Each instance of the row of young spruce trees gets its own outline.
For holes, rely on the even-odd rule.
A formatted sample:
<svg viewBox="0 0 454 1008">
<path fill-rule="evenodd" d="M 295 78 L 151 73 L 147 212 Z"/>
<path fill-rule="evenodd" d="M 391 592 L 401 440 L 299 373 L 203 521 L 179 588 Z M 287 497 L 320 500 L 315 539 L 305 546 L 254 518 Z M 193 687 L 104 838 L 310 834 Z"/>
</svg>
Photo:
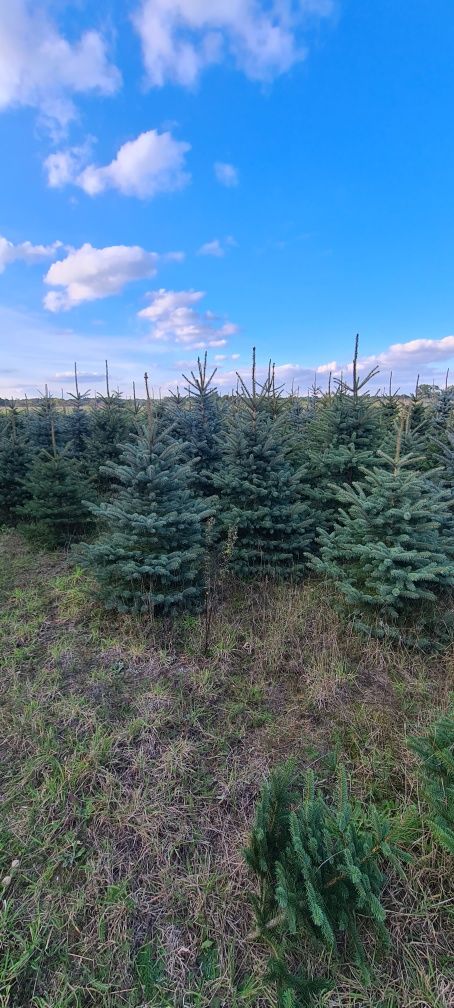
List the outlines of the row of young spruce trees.
<svg viewBox="0 0 454 1008">
<path fill-rule="evenodd" d="M 454 386 L 416 392 L 409 401 L 391 390 L 379 396 L 368 392 L 378 368 L 360 377 L 357 339 L 350 381 L 334 380 L 325 394 L 316 389 L 305 399 L 276 388 L 273 368 L 263 383 L 257 380 L 254 350 L 250 384 L 239 376 L 236 395 L 219 396 L 205 358 L 189 376 L 185 397 L 178 394 L 156 403 L 148 395 L 145 403 L 129 402 L 108 387 L 93 407 L 79 390 L 75 368 L 75 389 L 68 411 L 46 394 L 34 409 L 19 409 L 11 402 L 0 418 L 0 519 L 5 525 L 18 524 L 36 544 L 54 548 L 86 540 L 77 553 L 96 579 L 107 607 L 167 615 L 181 609 L 196 610 L 206 604 L 207 570 L 228 569 L 238 578 L 302 579 L 313 570 L 335 582 L 343 608 L 361 631 L 427 644 L 450 633 L 446 618 L 435 617 L 436 598 L 448 595 L 454 584 Z"/>
</svg>

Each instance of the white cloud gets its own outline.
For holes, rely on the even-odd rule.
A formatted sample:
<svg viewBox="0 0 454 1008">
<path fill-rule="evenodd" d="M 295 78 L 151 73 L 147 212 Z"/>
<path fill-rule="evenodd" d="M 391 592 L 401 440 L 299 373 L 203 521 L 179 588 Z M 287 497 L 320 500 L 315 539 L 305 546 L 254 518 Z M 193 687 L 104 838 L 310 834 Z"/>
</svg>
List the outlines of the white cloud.
<svg viewBox="0 0 454 1008">
<path fill-rule="evenodd" d="M 227 187 L 234 187 L 238 185 L 239 181 L 238 171 L 232 164 L 223 162 L 215 162 L 214 167 L 215 175 L 219 183 Z"/>
<path fill-rule="evenodd" d="M 37 108 L 47 120 L 64 128 L 76 114 L 72 95 L 92 91 L 108 96 L 118 91 L 122 78 L 116 67 L 109 62 L 105 40 L 97 31 L 87 31 L 76 41 L 70 42 L 61 34 L 44 9 L 48 5 L 30 0 L 5 0 L 0 5 L 0 110 L 20 105 Z"/>
<path fill-rule="evenodd" d="M 191 290 L 187 291 L 173 291 L 161 289 L 150 294 L 150 304 L 138 313 L 139 317 L 150 321 L 152 325 L 150 336 L 156 342 L 170 342 L 175 345 L 184 345 L 197 349 L 208 347 L 220 347 L 226 345 L 228 336 L 235 334 L 238 330 L 237 326 L 229 322 L 218 324 L 220 320 L 209 311 L 201 312 L 194 307 L 205 297 L 204 292 Z"/>
<path fill-rule="evenodd" d="M 444 360 L 454 357 L 454 336 L 447 336 L 440 339 L 417 339 L 402 343 L 393 344 L 384 352 L 365 358 L 361 366 L 365 368 L 376 363 L 382 368 L 392 369 L 406 367 L 409 363 L 413 369 L 417 365 L 431 364 L 439 360 Z"/>
<path fill-rule="evenodd" d="M 182 188 L 190 182 L 190 175 L 185 169 L 185 155 L 190 149 L 190 144 L 175 140 L 170 132 L 159 133 L 156 129 L 142 133 L 133 140 L 125 142 L 119 149 L 114 159 L 107 165 L 101 166 L 91 163 L 81 169 L 87 153 L 87 146 L 59 151 L 46 159 L 45 164 L 48 174 L 48 184 L 52 187 L 59 187 L 71 183 L 81 188 L 90 196 L 98 195 L 108 189 L 114 189 L 124 195 L 150 199 L 159 193 L 174 191 Z"/>
<path fill-rule="evenodd" d="M 118 293 L 128 282 L 155 275 L 159 258 L 156 252 L 148 252 L 138 246 L 114 246 L 98 249 L 87 243 L 76 250 L 72 250 L 64 259 L 52 264 L 44 279 L 47 285 L 64 289 L 50 291 L 45 295 L 44 304 L 49 311 L 56 312 L 69 309 L 83 302 L 91 301 Z"/>
<path fill-rule="evenodd" d="M 302 33 L 310 18 L 328 16 L 333 10 L 333 0 L 278 0 L 271 4 L 263 0 L 168 0 L 142 0 L 133 20 L 141 39 L 144 61 L 150 86 L 161 86 L 170 80 L 184 86 L 193 86 L 205 68 L 225 60 L 232 62 L 252 80 L 268 81 L 289 70 L 293 65 L 306 57 L 307 51 L 302 39 Z"/>
<path fill-rule="evenodd" d="M 215 239 L 202 245 L 198 251 L 198 255 L 208 256 L 215 257 L 222 257 L 225 255 L 225 251 L 219 239 Z"/>
<path fill-rule="evenodd" d="M 7 265 L 15 261 L 23 261 L 30 264 L 48 259 L 54 258 L 57 252 L 62 246 L 61 242 L 57 241 L 49 245 L 33 245 L 29 240 L 15 245 L 4 237 L 0 235 L 0 273 L 3 272 Z"/>
</svg>

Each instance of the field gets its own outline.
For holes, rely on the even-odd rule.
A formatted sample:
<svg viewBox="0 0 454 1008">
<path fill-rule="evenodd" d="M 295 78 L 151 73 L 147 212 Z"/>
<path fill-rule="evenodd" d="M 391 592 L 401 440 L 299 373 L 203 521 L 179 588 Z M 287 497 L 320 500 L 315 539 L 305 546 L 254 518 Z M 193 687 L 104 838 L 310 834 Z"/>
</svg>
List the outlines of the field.
<svg viewBox="0 0 454 1008">
<path fill-rule="evenodd" d="M 0 540 L 2 695 L 1 715 L 2 777 L 1 871 L 3 882 L 0 1007 L 67 1008 L 141 1006 L 196 1008 L 264 1008 L 277 1002 L 265 975 L 267 951 L 255 937 L 250 895 L 254 884 L 242 854 L 260 786 L 270 768 L 289 756 L 327 776 L 336 750 L 347 765 L 354 793 L 390 807 L 400 806 L 403 797 L 418 802 L 416 766 L 406 740 L 447 706 L 453 685 L 454 652 L 431 659 L 354 636 L 339 622 L 324 585 L 313 579 L 301 585 L 227 585 L 214 614 L 206 657 L 204 617 L 183 616 L 173 625 L 110 615 L 95 604 L 88 578 L 62 553 L 31 552 L 19 534 L 5 530 Z M 392 936 L 392 954 L 376 960 L 369 987 L 354 967 L 328 965 L 302 948 L 302 961 L 314 975 L 330 966 L 335 988 L 318 1002 L 331 1008 L 450 1008 L 454 998 L 454 906 L 450 860 L 424 834 L 404 880 L 390 877 L 383 897 Z"/>
</svg>

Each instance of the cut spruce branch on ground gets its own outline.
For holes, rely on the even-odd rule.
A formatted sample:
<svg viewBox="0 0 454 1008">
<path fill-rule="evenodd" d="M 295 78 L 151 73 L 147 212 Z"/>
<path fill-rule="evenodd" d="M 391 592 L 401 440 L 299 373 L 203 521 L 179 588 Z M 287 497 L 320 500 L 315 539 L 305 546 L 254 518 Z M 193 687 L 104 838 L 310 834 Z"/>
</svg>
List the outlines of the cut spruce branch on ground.
<svg viewBox="0 0 454 1008">
<path fill-rule="evenodd" d="M 128 615 L 109 615 L 94 603 L 88 577 L 62 554 L 34 553 L 19 534 L 6 530 L 0 538 L 2 818 L 1 823 L 1 1008 L 171 1008 L 275 1008 L 275 985 L 267 977 L 268 948 L 254 935 L 253 880 L 243 857 L 262 783 L 275 765 L 292 757 L 301 772 L 312 767 L 320 781 L 332 779 L 335 751 L 346 767 L 354 797 L 376 802 L 385 813 L 425 801 L 418 777 L 419 761 L 408 740 L 425 733 L 435 718 L 449 709 L 454 667 L 452 649 L 431 657 L 383 641 L 362 639 L 340 621 L 323 583 L 231 585 L 212 617 L 210 656 L 204 657 L 204 616 L 183 615 L 171 626 Z M 299 964 L 314 979 L 329 972 L 333 987 L 313 1002 L 331 1008 L 450 1008 L 454 1000 L 452 859 L 423 827 L 404 877 L 391 875 L 382 896 L 391 942 L 390 954 L 374 958 L 369 987 L 354 964 L 332 964 L 310 946 L 302 947 Z"/>
</svg>

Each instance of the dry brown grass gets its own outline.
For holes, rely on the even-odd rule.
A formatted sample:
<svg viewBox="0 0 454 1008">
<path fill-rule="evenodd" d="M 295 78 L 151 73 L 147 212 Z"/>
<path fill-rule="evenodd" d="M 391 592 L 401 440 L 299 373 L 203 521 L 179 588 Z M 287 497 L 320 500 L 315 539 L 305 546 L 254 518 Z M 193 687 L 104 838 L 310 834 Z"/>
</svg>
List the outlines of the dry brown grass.
<svg viewBox="0 0 454 1008">
<path fill-rule="evenodd" d="M 31 554 L 17 535 L 6 534 L 1 538 L 2 646 L 2 876 L 16 857 L 21 863 L 5 893 L 3 919 L 5 956 L 0 981 L 0 1008 L 176 1007 L 187 1008 L 264 1008 L 276 1003 L 264 980 L 266 950 L 249 939 L 252 919 L 248 896 L 252 883 L 241 856 L 262 779 L 276 762 L 290 756 L 325 773 L 334 746 L 346 761 L 356 794 L 390 804 L 418 800 L 415 771 L 405 738 L 447 704 L 453 683 L 453 654 L 430 659 L 353 636 L 340 622 L 320 584 L 231 586 L 215 612 L 209 657 L 203 657 L 204 620 L 184 617 L 172 629 L 107 615 L 93 603 L 87 582 L 64 558 Z M 391 879 L 384 897 L 392 936 L 392 955 L 376 965 L 374 984 L 368 991 L 353 969 L 334 970 L 336 989 L 319 1002 L 334 1008 L 449 1008 L 453 1003 L 453 898 L 448 861 L 424 836 L 405 882 Z M 309 958 L 308 966 L 316 972 L 320 964 Z"/>
</svg>

